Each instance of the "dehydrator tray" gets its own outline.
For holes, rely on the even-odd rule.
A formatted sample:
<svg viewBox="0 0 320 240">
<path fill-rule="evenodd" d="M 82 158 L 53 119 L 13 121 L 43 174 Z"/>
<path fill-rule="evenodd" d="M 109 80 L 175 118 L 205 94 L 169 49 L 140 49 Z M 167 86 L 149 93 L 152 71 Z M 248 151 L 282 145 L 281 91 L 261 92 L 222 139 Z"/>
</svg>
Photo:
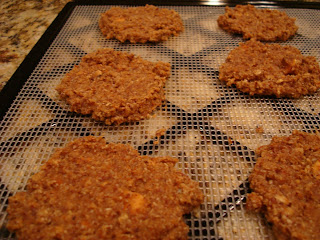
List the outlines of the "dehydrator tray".
<svg viewBox="0 0 320 240">
<path fill-rule="evenodd" d="M 176 167 L 198 182 L 206 197 L 200 208 L 184 217 L 190 228 L 188 239 L 273 239 L 270 227 L 262 215 L 249 212 L 245 210 L 246 194 L 250 191 L 247 179 L 255 164 L 255 151 L 258 146 L 268 144 L 274 136 L 287 136 L 295 129 L 310 132 L 320 128 L 320 91 L 313 95 L 294 100 L 265 97 L 252 97 L 222 83 L 218 80 L 219 67 L 225 60 L 229 52 L 243 42 L 242 37 L 229 34 L 219 28 L 216 21 L 219 15 L 223 14 L 225 4 L 190 5 L 181 3 L 177 4 L 157 5 L 161 8 L 168 8 L 176 10 L 184 21 L 185 31 L 177 37 L 172 37 L 166 42 L 155 44 L 138 44 L 120 43 L 115 40 L 106 40 L 100 32 L 98 25 L 99 14 L 118 4 L 94 4 L 92 0 L 84 4 L 80 2 L 69 2 L 15 74 L 1 94 L 2 105 L 0 147 L 1 160 L 0 165 L 1 196 L 0 219 L 0 239 L 15 239 L 14 235 L 6 230 L 8 198 L 18 191 L 23 191 L 28 180 L 50 156 L 54 150 L 79 137 L 89 135 L 102 136 L 109 142 L 130 144 L 142 154 L 154 156 L 172 156 L 180 159 Z M 61 78 L 77 64 L 84 55 L 100 48 L 111 48 L 136 54 L 150 61 L 164 61 L 172 64 L 171 76 L 166 85 L 166 101 L 155 111 L 149 119 L 117 126 L 108 126 L 89 117 L 69 112 L 66 104 L 58 98 L 55 89 Z M 278 5 L 274 3 L 270 5 L 261 4 L 257 7 L 277 8 L 296 18 L 296 23 L 299 27 L 297 34 L 290 40 L 278 44 L 295 46 L 305 55 L 313 55 L 320 61 L 320 12 L 315 5 L 293 4 Z M 128 8 L 134 5 L 121 5 Z"/>
</svg>

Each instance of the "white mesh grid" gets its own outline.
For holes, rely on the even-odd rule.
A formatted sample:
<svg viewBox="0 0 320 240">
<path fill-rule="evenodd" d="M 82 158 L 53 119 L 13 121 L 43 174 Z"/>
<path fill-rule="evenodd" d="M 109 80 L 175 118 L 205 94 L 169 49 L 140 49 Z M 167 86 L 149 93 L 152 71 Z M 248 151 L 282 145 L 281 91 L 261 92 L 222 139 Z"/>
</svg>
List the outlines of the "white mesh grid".
<svg viewBox="0 0 320 240">
<path fill-rule="evenodd" d="M 258 97 L 250 97 L 231 87 L 227 87 L 218 80 L 218 70 L 230 51 L 243 41 L 240 36 L 234 36 L 220 29 L 216 21 L 219 15 L 224 13 L 224 7 L 198 6 L 163 6 L 176 10 L 182 17 L 186 30 L 177 37 L 172 37 L 168 41 L 157 44 L 122 44 L 115 40 L 106 40 L 100 32 L 98 26 L 99 14 L 106 11 L 112 6 L 78 6 L 74 10 L 57 37 L 46 52 L 20 92 L 2 122 L 0 173 L 1 182 L 0 239 L 11 239 L 15 237 L 5 229 L 8 197 L 19 191 L 23 191 L 28 180 L 50 156 L 55 149 L 63 146 L 71 140 L 89 134 L 105 137 L 108 142 L 126 143 L 132 145 L 142 153 L 157 156 L 169 155 L 180 159 L 176 167 L 198 182 L 206 197 L 201 207 L 185 217 L 186 222 L 190 226 L 189 239 L 273 239 L 270 228 L 263 217 L 245 210 L 245 196 L 248 190 L 247 179 L 254 166 L 254 150 L 261 145 L 268 144 L 273 136 L 289 135 L 293 129 L 308 131 L 319 128 L 319 93 L 296 100 Z M 153 113 L 149 119 L 117 126 L 107 126 L 88 117 L 70 113 L 65 103 L 59 99 L 55 88 L 65 74 L 73 68 L 85 54 L 106 47 L 133 53 L 151 61 L 164 61 L 172 64 L 171 76 L 166 85 L 166 102 Z M 294 39 L 279 44 L 296 46 L 306 55 L 312 55 L 320 60 L 320 14 L 319 10 L 303 9 L 281 9 L 297 19 L 298 32 Z"/>
</svg>

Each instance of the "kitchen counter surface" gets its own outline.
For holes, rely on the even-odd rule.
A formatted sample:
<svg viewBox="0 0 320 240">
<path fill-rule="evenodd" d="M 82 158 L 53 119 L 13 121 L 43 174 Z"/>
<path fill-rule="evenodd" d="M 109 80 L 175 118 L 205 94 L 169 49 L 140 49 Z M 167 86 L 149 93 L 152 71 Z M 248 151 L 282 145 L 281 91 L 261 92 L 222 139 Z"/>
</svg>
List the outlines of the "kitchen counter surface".
<svg viewBox="0 0 320 240">
<path fill-rule="evenodd" d="M 36 43 L 51 23 L 69 0 L 29 0 L 25 1 L 17 0 L 2 0 L 0 4 L 0 30 L 1 34 L 0 49 L 0 91 L 32 48 Z"/>
</svg>

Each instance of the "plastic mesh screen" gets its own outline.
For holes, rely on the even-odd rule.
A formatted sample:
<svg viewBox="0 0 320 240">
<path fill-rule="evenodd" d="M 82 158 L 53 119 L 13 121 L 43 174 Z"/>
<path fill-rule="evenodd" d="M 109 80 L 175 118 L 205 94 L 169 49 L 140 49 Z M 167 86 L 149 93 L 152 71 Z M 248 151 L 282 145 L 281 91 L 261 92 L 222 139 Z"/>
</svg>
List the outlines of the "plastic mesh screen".
<svg viewBox="0 0 320 240">
<path fill-rule="evenodd" d="M 172 37 L 168 41 L 157 44 L 122 44 L 115 40 L 106 40 L 100 32 L 98 25 L 99 14 L 106 11 L 112 6 L 77 6 L 62 29 L 29 78 L 1 123 L 2 133 L 0 137 L 1 166 L 0 173 L 1 180 L 0 235 L 1 239 L 11 239 L 15 237 L 5 229 L 8 197 L 24 189 L 28 179 L 50 156 L 55 149 L 63 146 L 72 139 L 87 135 L 101 135 L 111 142 L 131 144 L 143 154 L 158 156 L 169 155 L 180 159 L 176 167 L 198 182 L 206 197 L 201 207 L 192 214 L 184 216 L 186 223 L 190 226 L 189 239 L 273 239 L 270 228 L 262 216 L 245 211 L 245 197 L 248 190 L 247 179 L 254 166 L 255 150 L 260 145 L 268 144 L 273 136 L 289 135 L 294 129 L 308 131 L 319 128 L 319 105 L 320 93 L 294 100 L 257 97 L 250 97 L 231 87 L 227 87 L 218 80 L 218 68 L 225 60 L 230 50 L 238 46 L 239 42 L 243 41 L 241 37 L 231 35 L 218 28 L 216 20 L 224 11 L 224 7 L 176 6 L 167 7 L 179 12 L 184 21 L 185 31 L 177 37 Z M 88 117 L 68 112 L 66 104 L 59 100 L 55 88 L 64 74 L 71 70 L 85 54 L 105 47 L 133 53 L 151 61 L 166 61 L 172 64 L 172 74 L 166 85 L 166 102 L 154 112 L 151 118 L 137 122 L 115 126 L 107 126 Z M 312 55 L 320 60 L 320 11 L 308 9 L 283 9 L 290 17 L 297 17 L 298 33 L 292 40 L 279 44 L 296 46 L 304 55 Z M 165 132 L 161 137 L 157 136 L 159 132 Z"/>
</svg>

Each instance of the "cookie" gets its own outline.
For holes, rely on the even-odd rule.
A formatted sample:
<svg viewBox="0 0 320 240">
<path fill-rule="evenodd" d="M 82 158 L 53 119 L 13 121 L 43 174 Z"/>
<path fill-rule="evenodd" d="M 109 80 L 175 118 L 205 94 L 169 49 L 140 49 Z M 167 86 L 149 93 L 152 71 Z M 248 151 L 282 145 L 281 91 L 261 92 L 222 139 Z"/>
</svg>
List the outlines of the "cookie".
<svg viewBox="0 0 320 240">
<path fill-rule="evenodd" d="M 178 160 L 170 157 L 157 157 L 141 156 L 132 146 L 121 144 L 107 144 L 103 138 L 91 136 L 77 139 L 58 150 L 54 154 L 28 182 L 26 192 L 20 192 L 9 199 L 7 228 L 11 231 L 15 231 L 19 240 L 30 239 L 120 239 L 187 239 L 188 228 L 183 219 L 183 215 L 200 205 L 203 200 L 203 195 L 197 183 L 178 170 L 174 166 Z"/>
<path fill-rule="evenodd" d="M 164 85 L 170 74 L 170 64 L 162 62 L 153 63 L 132 54 L 116 51 L 112 49 L 100 49 L 95 52 L 89 54 L 83 57 L 79 65 L 75 66 L 70 72 L 65 75 L 56 89 L 61 97 L 70 105 L 70 110 L 82 114 L 89 114 L 95 119 L 99 121 L 103 121 L 107 124 L 120 124 L 124 122 L 128 122 L 137 121 L 146 118 L 155 109 L 162 104 L 164 97 Z"/>
<path fill-rule="evenodd" d="M 234 85 L 240 90 L 251 95 L 270 95 L 280 97 L 298 98 L 304 95 L 315 93 L 320 87 L 320 69 L 315 57 L 309 56 L 303 56 L 299 50 L 292 46 L 282 46 L 278 44 L 264 44 L 255 40 L 250 40 L 244 43 L 240 43 L 240 46 L 231 51 L 224 64 L 221 65 L 219 71 L 219 79 L 227 83 L 228 86 Z"/>
<path fill-rule="evenodd" d="M 252 173 L 249 178 L 250 183 L 253 193 L 248 195 L 247 208 L 248 209 L 264 213 L 268 221 L 272 223 L 273 230 L 277 239 L 319 239 L 320 233 L 319 223 L 320 221 L 320 185 L 320 135 L 294 131 L 289 137 L 274 137 L 270 144 L 259 148 L 257 152 L 259 157 Z"/>
<path fill-rule="evenodd" d="M 176 36 L 184 30 L 182 19 L 176 11 L 164 8 L 159 8 L 152 5 L 147 5 L 143 7 L 133 7 L 129 8 L 113 7 L 101 15 L 99 22 L 100 31 L 105 35 L 107 39 L 116 39 L 122 42 L 128 41 L 132 43 L 160 42 L 165 41 L 172 35 Z"/>
<path fill-rule="evenodd" d="M 265 9 L 258 9 L 251 5 L 238 5 L 233 9 L 227 6 L 226 6 L 224 15 L 219 16 L 218 20 L 218 25 L 223 29 L 229 32 L 238 34 L 242 34 L 244 39 L 250 39 L 254 38 L 258 40 L 265 41 L 278 41 L 276 40 L 284 41 L 288 40 L 290 37 L 294 36 L 298 28 L 295 24 L 295 18 L 290 18 L 286 13 L 277 10 Z"/>
</svg>

